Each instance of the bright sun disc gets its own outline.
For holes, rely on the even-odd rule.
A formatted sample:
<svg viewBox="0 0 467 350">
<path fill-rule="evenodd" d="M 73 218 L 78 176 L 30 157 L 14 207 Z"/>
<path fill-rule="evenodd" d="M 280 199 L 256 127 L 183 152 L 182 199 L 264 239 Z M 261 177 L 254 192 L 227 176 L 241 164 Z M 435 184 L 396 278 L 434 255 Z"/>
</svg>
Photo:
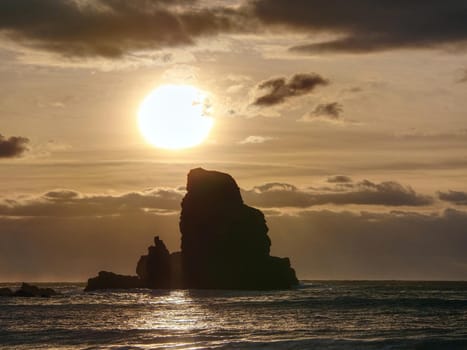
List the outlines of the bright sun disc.
<svg viewBox="0 0 467 350">
<path fill-rule="evenodd" d="M 155 147 L 167 149 L 181 149 L 196 146 L 206 139 L 213 125 L 213 119 L 208 116 L 208 107 L 206 94 L 202 91 L 192 86 L 180 85 L 164 85 L 154 90 L 144 99 L 139 108 L 138 119 L 139 128 L 146 141 Z"/>
</svg>

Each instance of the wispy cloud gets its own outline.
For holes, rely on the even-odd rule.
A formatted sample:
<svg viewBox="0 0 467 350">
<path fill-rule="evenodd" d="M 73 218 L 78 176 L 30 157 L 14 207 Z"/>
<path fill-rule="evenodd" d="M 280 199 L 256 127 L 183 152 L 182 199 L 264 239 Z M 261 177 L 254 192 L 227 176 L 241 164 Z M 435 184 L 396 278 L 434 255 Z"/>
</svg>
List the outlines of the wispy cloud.
<svg viewBox="0 0 467 350">
<path fill-rule="evenodd" d="M 247 137 L 238 143 L 241 144 L 259 144 L 264 143 L 273 139 L 272 137 L 262 136 L 256 136 L 252 135 Z"/>
</svg>

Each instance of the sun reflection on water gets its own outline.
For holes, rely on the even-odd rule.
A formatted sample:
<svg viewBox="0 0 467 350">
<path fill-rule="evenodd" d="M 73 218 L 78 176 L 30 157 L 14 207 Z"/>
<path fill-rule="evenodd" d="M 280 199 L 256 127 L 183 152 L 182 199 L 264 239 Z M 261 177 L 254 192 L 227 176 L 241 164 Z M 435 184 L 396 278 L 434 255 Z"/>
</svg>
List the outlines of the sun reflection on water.
<svg viewBox="0 0 467 350">
<path fill-rule="evenodd" d="M 177 290 L 173 291 L 169 291 L 165 294 L 157 295 L 146 295 L 146 310 L 142 310 L 138 318 L 134 319 L 130 325 L 138 329 L 155 330 L 169 330 L 174 331 L 189 332 L 195 329 L 199 330 L 207 327 L 206 319 L 209 319 L 209 310 L 201 305 L 192 298 L 188 290 Z"/>
</svg>

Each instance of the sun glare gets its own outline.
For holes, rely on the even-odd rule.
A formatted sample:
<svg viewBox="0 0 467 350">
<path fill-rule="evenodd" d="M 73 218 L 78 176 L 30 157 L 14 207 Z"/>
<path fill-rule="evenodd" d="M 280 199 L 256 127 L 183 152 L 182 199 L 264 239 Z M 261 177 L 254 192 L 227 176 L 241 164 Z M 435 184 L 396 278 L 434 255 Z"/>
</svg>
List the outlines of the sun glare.
<svg viewBox="0 0 467 350">
<path fill-rule="evenodd" d="M 192 147 L 200 144 L 206 139 L 213 126 L 213 120 L 209 115 L 209 109 L 206 93 L 192 86 L 184 85 L 163 85 L 151 92 L 143 101 L 140 106 L 138 116 L 138 122 L 140 131 L 148 143 L 158 148 L 171 149 L 182 149 Z"/>
</svg>

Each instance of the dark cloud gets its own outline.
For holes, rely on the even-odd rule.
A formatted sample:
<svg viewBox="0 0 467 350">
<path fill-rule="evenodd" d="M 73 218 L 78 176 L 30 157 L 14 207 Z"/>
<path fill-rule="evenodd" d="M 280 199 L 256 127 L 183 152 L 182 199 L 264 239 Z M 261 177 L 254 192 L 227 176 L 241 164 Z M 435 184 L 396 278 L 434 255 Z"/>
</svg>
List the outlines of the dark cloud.
<svg viewBox="0 0 467 350">
<path fill-rule="evenodd" d="M 456 191 L 449 191 L 447 192 L 438 192 L 438 196 L 441 200 L 449 202 L 453 204 L 460 205 L 467 205 L 467 194 L 466 192 Z"/>
<path fill-rule="evenodd" d="M 44 198 L 55 201 L 68 200 L 72 200 L 80 197 L 80 193 L 77 192 L 72 190 L 56 190 L 45 193 L 43 196 Z"/>
<path fill-rule="evenodd" d="M 433 203 L 433 197 L 418 194 L 410 187 L 405 187 L 396 182 L 384 182 L 377 184 L 367 180 L 364 180 L 355 184 L 349 183 L 336 183 L 335 188 L 312 189 L 309 191 L 299 190 L 295 186 L 287 184 L 268 184 L 261 186 L 255 187 L 251 190 L 243 191 L 243 195 L 246 203 L 264 208 L 281 207 L 293 207 L 304 208 L 319 205 L 331 204 L 340 205 L 349 205 L 353 204 L 360 205 L 403 206 L 425 206 Z"/>
<path fill-rule="evenodd" d="M 327 182 L 332 183 L 351 183 L 352 181 L 352 180 L 349 176 L 341 175 L 338 175 L 330 177 L 327 180 Z"/>
<path fill-rule="evenodd" d="M 67 216 L 8 218 L 0 217 L 0 280 L 5 281 L 84 281 L 100 270 L 110 270 L 125 274 L 134 274 L 135 265 L 139 257 L 147 252 L 146 248 L 153 240 L 154 235 L 160 235 L 171 250 L 179 250 L 178 215 L 155 214 L 142 212 L 123 212 L 118 215 L 100 216 Z"/>
<path fill-rule="evenodd" d="M 286 0 L 246 0 L 244 6 L 235 7 L 218 2 L 210 7 L 195 0 L 128 0 L 1 0 L 0 5 L 0 33 L 18 43 L 59 53 L 65 56 L 90 56 L 119 57 L 132 50 L 154 49 L 193 44 L 197 38 L 231 32 L 242 32 L 257 33 L 259 29 L 278 28 L 309 33 L 336 33 L 338 39 L 296 46 L 293 50 L 303 52 L 368 52 L 401 48 L 430 47 L 441 45 L 464 43 L 467 39 L 467 5 L 464 0 L 439 1 L 435 0 L 413 0 L 408 3 L 401 0 L 350 0 L 345 2 L 334 0 L 297 0 L 292 3 Z"/>
<path fill-rule="evenodd" d="M 29 139 L 22 137 L 13 137 L 7 138 L 0 134 L 0 158 L 11 158 L 18 157 L 22 155 L 27 151 L 28 151 L 28 147 Z"/>
<path fill-rule="evenodd" d="M 341 118 L 341 114 L 343 111 L 343 107 L 340 103 L 336 102 L 332 102 L 334 103 L 319 104 L 312 112 L 310 116 L 311 117 L 324 118 L 328 118 L 333 120 L 337 120 Z"/>
<path fill-rule="evenodd" d="M 0 31 L 13 40 L 31 46 L 56 52 L 66 56 L 92 56 L 119 57 L 131 50 L 152 49 L 181 45 L 192 44 L 197 37 L 225 32 L 235 29 L 241 31 L 242 26 L 236 21 L 241 21 L 237 13 L 227 8 L 203 8 L 196 6 L 196 1 L 138 0 L 127 1 L 119 0 L 74 1 L 68 0 L 1 0 L 0 5 Z"/>
<path fill-rule="evenodd" d="M 297 0 L 292 3 L 287 0 L 257 0 L 252 3 L 252 10 L 255 16 L 266 26 L 276 25 L 296 30 L 313 33 L 319 32 L 326 33 L 334 33 L 338 35 L 337 39 L 293 47 L 295 51 L 315 53 L 324 52 L 348 52 L 361 53 L 402 48 L 432 47 L 440 45 L 465 43 L 467 39 L 467 3 L 463 0 L 440 1 L 436 0 L 412 0 L 408 2 L 401 0 L 352 0 L 348 1 L 328 0 Z"/>
<path fill-rule="evenodd" d="M 404 211 L 394 211 L 386 213 L 365 212 L 305 211 L 291 215 L 268 216 L 267 220 L 273 244 L 272 249 L 274 254 L 291 257 L 292 263 L 300 278 L 321 279 L 361 279 L 462 280 L 467 279 L 467 256 L 464 251 L 467 246 L 467 212 L 448 209 L 440 213 L 419 213 Z"/>
<path fill-rule="evenodd" d="M 156 234 L 162 237 L 171 250 L 179 250 L 180 236 L 178 229 L 180 199 L 183 195 L 182 189 L 157 188 L 117 195 L 91 195 L 64 189 L 53 190 L 35 198 L 11 200 L 4 200 L 0 207 L 0 277 L 3 281 L 34 280 L 50 281 L 63 280 L 83 281 L 99 270 L 111 270 L 126 274 L 134 273 L 134 264 Z M 300 278 L 329 279 L 467 279 L 465 247 L 467 243 L 467 213 L 450 208 L 440 213 L 418 213 L 399 210 L 383 213 L 316 210 L 303 210 L 290 215 L 275 215 L 273 211 L 268 212 L 267 218 L 273 253 L 280 256 L 290 256 Z M 301 195 L 305 208 L 310 202 L 310 196 L 319 195 L 318 191 L 305 192 L 290 184 L 276 182 L 262 185 L 244 193 L 246 204 L 258 205 L 254 201 L 265 200 L 264 194 L 271 194 L 271 205 L 284 204 L 281 194 L 290 193 L 290 206 L 297 206 L 297 194 Z M 364 192 L 364 188 L 382 192 L 398 192 L 399 185 L 375 184 L 368 181 L 355 183 L 336 183 L 336 185 L 353 185 L 349 192 Z M 401 188 L 406 193 L 412 193 L 406 188 Z"/>
<path fill-rule="evenodd" d="M 467 280 L 467 256 L 464 251 L 467 244 L 467 213 L 450 209 L 443 212 L 425 214 L 402 211 L 383 213 L 361 212 L 305 211 L 292 215 L 266 216 L 272 243 L 272 253 L 279 256 L 289 256 L 300 279 L 430 279 Z M 180 249 L 180 234 L 178 230 L 179 215 L 155 215 L 143 212 L 126 214 L 101 217 L 29 217 L 20 219 L 0 217 L 0 277 L 2 281 L 40 280 L 45 281 L 83 281 L 100 270 L 110 270 L 125 274 L 134 274 L 134 265 L 156 234 L 161 236 L 172 251 Z"/>
<path fill-rule="evenodd" d="M 312 92 L 317 86 L 329 84 L 329 81 L 315 73 L 297 74 L 291 77 L 288 81 L 283 77 L 271 79 L 261 82 L 256 88 L 260 90 L 268 90 L 267 93 L 257 98 L 254 102 L 255 105 L 262 106 L 271 106 L 283 103 L 289 98 L 304 95 Z"/>
</svg>

